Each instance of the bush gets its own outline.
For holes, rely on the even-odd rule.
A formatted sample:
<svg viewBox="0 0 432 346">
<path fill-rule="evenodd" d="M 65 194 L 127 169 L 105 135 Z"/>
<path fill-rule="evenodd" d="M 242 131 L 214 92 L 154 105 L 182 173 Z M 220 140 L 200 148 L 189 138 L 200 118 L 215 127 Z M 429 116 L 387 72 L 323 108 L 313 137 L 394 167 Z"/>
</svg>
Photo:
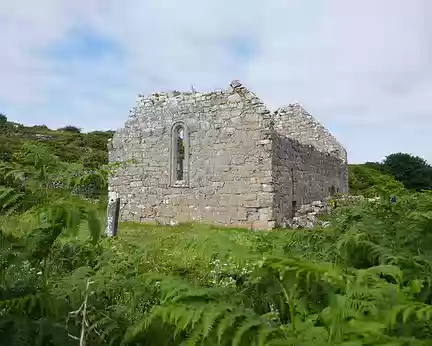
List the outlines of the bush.
<svg viewBox="0 0 432 346">
<path fill-rule="evenodd" d="M 63 132 L 80 133 L 81 133 L 81 129 L 78 128 L 74 126 L 70 125 L 63 127 L 58 129 L 58 131 Z"/>
<path fill-rule="evenodd" d="M 0 113 L 0 127 L 2 127 L 6 126 L 6 125 L 8 121 L 7 117 L 4 115 Z"/>
<path fill-rule="evenodd" d="M 373 197 L 381 195 L 383 193 L 398 193 L 404 188 L 403 184 L 397 181 L 392 175 L 384 173 L 368 165 L 349 165 L 349 188 L 351 194 L 362 195 L 366 197 Z"/>
<path fill-rule="evenodd" d="M 40 131 L 47 132 L 45 131 L 50 131 L 50 129 L 45 125 L 36 125 L 29 128 L 30 129 L 36 132 Z"/>
<path fill-rule="evenodd" d="M 94 169 L 102 166 L 108 164 L 108 153 L 101 151 L 96 151 L 94 152 L 86 153 L 82 158 L 82 162 L 85 167 L 90 169 Z"/>
<path fill-rule="evenodd" d="M 404 153 L 397 153 L 387 156 L 383 163 L 387 170 L 399 181 L 403 183 L 406 188 L 415 190 L 432 189 L 432 167 L 423 159 L 419 157 Z"/>
</svg>

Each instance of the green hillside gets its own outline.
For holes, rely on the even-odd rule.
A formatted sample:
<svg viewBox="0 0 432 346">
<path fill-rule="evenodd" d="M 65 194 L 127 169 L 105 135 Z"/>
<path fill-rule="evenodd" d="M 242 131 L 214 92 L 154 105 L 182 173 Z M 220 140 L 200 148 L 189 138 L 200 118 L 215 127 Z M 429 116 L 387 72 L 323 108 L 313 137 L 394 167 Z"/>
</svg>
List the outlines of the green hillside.
<svg viewBox="0 0 432 346">
<path fill-rule="evenodd" d="M 107 163 L 108 158 L 107 151 L 107 140 L 112 137 L 114 131 L 97 131 L 86 133 L 81 133 L 80 129 L 73 126 L 67 126 L 61 129 L 53 130 L 44 125 L 36 126 L 28 126 L 8 121 L 5 116 L 0 115 L 0 160 L 7 161 L 12 161 L 13 157 L 21 148 L 24 143 L 33 142 L 38 142 L 46 144 L 51 150 L 53 154 L 59 157 L 61 161 L 81 163 L 88 167 L 96 167 Z"/>
</svg>

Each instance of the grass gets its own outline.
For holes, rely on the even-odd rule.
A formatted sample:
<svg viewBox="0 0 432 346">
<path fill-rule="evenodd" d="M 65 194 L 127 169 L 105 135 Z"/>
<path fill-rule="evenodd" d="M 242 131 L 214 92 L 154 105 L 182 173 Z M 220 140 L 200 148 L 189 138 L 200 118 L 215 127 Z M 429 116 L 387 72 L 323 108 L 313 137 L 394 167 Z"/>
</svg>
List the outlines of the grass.
<svg viewBox="0 0 432 346">
<path fill-rule="evenodd" d="M 118 238 L 123 241 L 133 244 L 143 249 L 148 249 L 157 246 L 161 249 L 168 249 L 171 251 L 176 248 L 184 254 L 190 252 L 205 257 L 210 257 L 216 255 L 221 255 L 244 254 L 247 256 L 252 256 L 256 253 L 263 252 L 259 249 L 264 239 L 270 240 L 272 244 L 271 252 L 278 252 L 281 248 L 279 239 L 285 231 L 274 231 L 267 233 L 250 231 L 246 229 L 226 228 L 222 228 L 201 224 L 183 224 L 176 226 L 169 226 L 151 225 L 132 223 L 124 223 L 119 226 Z"/>
<path fill-rule="evenodd" d="M 176 226 L 164 226 L 128 222 L 119 224 L 118 241 L 125 254 L 133 252 L 140 258 L 140 263 L 144 266 L 146 271 L 162 273 L 169 275 L 179 275 L 193 282 L 206 285 L 213 284 L 214 274 L 224 272 L 238 272 L 238 268 L 246 268 L 250 263 L 258 261 L 267 256 L 285 256 L 289 254 L 306 258 L 317 258 L 319 252 L 314 253 L 313 248 L 319 244 L 310 239 L 318 239 L 324 230 L 275 230 L 267 232 L 256 232 L 245 229 L 231 228 L 222 228 L 210 225 L 189 223 Z"/>
<path fill-rule="evenodd" d="M 154 271 L 169 273 L 180 273 L 192 279 L 196 277 L 206 277 L 208 272 L 212 269 L 212 264 L 214 260 L 218 259 L 224 263 L 229 261 L 239 264 L 257 257 L 256 249 L 258 245 L 260 236 L 247 230 L 237 229 L 222 229 L 207 225 L 193 224 L 182 224 L 178 226 L 165 226 L 128 223 L 124 223 L 119 226 L 118 238 L 122 244 L 135 246 L 142 255 L 141 259 L 147 263 L 151 263 L 154 267 Z M 159 266 L 163 263 L 163 267 Z"/>
</svg>

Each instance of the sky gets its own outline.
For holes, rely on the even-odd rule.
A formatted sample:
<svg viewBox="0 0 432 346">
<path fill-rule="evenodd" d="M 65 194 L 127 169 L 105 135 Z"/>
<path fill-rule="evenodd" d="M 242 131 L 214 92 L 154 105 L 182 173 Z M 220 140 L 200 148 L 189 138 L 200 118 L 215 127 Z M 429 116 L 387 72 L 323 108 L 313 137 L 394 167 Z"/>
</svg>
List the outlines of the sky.
<svg viewBox="0 0 432 346">
<path fill-rule="evenodd" d="M 190 91 L 192 86 L 199 91 L 226 89 L 232 80 L 239 80 L 262 99 L 271 110 L 298 101 L 344 145 L 348 152 L 349 162 L 379 161 L 391 153 L 404 152 L 423 157 L 432 164 L 432 22 L 432 0 L 426 0 L 188 0 L 13 0 L 0 0 L 0 110 L 9 120 L 29 125 L 46 125 L 53 129 L 72 124 L 86 131 L 116 129 L 123 126 L 138 94 L 173 90 Z"/>
</svg>

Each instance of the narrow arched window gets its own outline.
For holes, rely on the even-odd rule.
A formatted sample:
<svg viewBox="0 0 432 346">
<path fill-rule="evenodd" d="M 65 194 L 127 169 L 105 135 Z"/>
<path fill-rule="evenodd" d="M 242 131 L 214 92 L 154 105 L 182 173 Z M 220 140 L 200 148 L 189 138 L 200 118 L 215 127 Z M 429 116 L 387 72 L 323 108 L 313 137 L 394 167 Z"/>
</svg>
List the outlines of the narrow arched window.
<svg viewBox="0 0 432 346">
<path fill-rule="evenodd" d="M 188 144 L 188 133 L 187 129 L 185 125 L 181 123 L 178 123 L 173 126 L 172 131 L 171 154 L 171 185 L 181 185 L 183 186 L 188 184 L 188 156 L 189 151 Z"/>
<path fill-rule="evenodd" d="M 184 130 L 183 128 L 179 126 L 176 130 L 175 137 L 176 135 L 176 146 L 175 150 L 176 162 L 176 173 L 175 171 L 177 181 L 183 181 L 184 179 L 184 161 L 185 157 L 184 152 Z"/>
</svg>

